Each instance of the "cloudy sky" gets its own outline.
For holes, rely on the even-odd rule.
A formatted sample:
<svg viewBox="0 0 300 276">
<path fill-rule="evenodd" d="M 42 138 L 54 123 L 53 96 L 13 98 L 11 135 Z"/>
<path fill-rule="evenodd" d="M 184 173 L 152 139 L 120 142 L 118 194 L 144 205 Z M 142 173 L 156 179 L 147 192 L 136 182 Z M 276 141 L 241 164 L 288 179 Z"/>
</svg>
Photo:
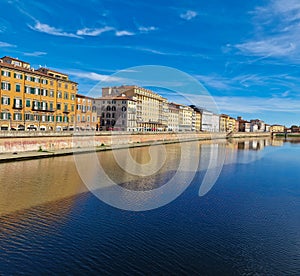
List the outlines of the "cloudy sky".
<svg viewBox="0 0 300 276">
<path fill-rule="evenodd" d="M 300 0 L 242 1 L 229 0 L 191 1 L 166 0 L 162 1 L 124 0 L 94 0 L 34 1 L 0 0 L 1 11 L 0 26 L 0 56 L 8 55 L 30 62 L 33 67 L 46 66 L 68 73 L 71 79 L 79 83 L 79 92 L 86 95 L 94 85 L 121 70 L 129 72 L 131 67 L 147 65 L 168 66 L 182 71 L 197 79 L 212 96 L 220 111 L 235 116 L 242 115 L 245 119 L 260 118 L 271 124 L 278 123 L 287 125 L 300 124 L 300 69 Z"/>
</svg>

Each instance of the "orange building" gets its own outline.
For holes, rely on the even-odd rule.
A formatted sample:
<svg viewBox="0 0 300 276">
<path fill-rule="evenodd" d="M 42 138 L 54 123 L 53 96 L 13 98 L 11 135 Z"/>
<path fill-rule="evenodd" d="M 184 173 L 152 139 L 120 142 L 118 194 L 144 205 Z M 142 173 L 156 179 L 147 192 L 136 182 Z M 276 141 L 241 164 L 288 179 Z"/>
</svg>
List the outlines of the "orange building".
<svg viewBox="0 0 300 276">
<path fill-rule="evenodd" d="M 77 94 L 76 97 L 76 130 L 96 130 L 98 122 L 97 115 L 96 107 L 93 105 L 94 101 L 94 98 L 79 94 Z"/>
<path fill-rule="evenodd" d="M 64 130 L 72 130 L 75 126 L 75 110 L 77 87 L 77 83 L 69 80 L 68 75 L 46 68 L 40 68 L 36 70 L 32 68 L 29 63 L 10 57 L 6 56 L 0 59 L 0 68 L 1 72 L 0 77 L 1 88 L 0 93 L 1 98 L 0 107 L 0 130 L 45 130 L 43 131 L 53 130 L 59 131 Z"/>
</svg>

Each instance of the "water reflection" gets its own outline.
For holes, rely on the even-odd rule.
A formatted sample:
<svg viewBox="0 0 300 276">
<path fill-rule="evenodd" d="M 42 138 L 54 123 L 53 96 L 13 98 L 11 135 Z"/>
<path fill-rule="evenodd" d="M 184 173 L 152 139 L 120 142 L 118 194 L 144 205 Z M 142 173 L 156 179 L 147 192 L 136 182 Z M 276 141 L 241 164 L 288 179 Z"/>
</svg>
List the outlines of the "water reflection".
<svg viewBox="0 0 300 276">
<path fill-rule="evenodd" d="M 184 148 L 188 152 L 182 152 L 182 147 L 178 144 L 170 144 L 165 146 L 166 156 L 164 163 L 158 171 L 153 175 L 149 175 L 143 176 L 129 173 L 120 167 L 114 156 L 116 154 L 121 158 L 126 158 L 128 153 L 126 149 L 119 150 L 115 150 L 114 154 L 110 151 L 97 153 L 97 158 L 104 170 L 111 180 L 127 190 L 140 191 L 148 191 L 159 188 L 172 179 L 178 170 L 180 163 L 182 157 L 189 161 L 185 170 L 185 174 L 183 178 L 178 178 L 172 189 L 181 189 L 191 174 L 196 173 L 191 169 L 196 161 L 197 171 L 209 171 L 202 180 L 202 192 L 199 193 L 203 195 L 211 189 L 219 175 L 224 164 L 241 163 L 251 162 L 262 157 L 261 153 L 266 146 L 275 145 L 277 141 L 257 139 L 245 140 L 237 139 L 233 139 L 229 141 L 211 141 L 191 142 L 185 143 L 189 146 Z M 0 216 L 20 210 L 69 197 L 88 191 L 78 173 L 72 156 L 64 157 L 0 164 L 0 180 L 1 184 L 0 195 Z M 146 164 L 150 161 L 149 151 L 149 147 L 141 147 L 139 148 L 132 148 L 128 151 L 137 164 Z M 90 154 L 82 155 L 86 160 L 90 160 Z M 239 150 L 243 150 L 244 154 L 239 154 Z M 155 145 L 151 148 L 155 151 Z M 159 153 L 156 158 L 160 158 Z M 179 188 L 174 187 L 179 184 Z"/>
</svg>

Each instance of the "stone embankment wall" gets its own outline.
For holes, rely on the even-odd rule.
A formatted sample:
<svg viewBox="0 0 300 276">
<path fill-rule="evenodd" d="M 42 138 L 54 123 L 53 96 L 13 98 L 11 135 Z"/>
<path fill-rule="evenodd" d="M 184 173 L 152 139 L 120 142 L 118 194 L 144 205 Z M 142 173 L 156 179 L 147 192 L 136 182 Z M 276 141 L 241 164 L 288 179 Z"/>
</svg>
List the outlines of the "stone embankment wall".
<svg viewBox="0 0 300 276">
<path fill-rule="evenodd" d="M 106 133 L 44 133 L 32 132 L 28 133 L 9 132 L 5 133 L 0 133 L 0 153 L 22 152 L 43 150 L 44 151 L 51 151 L 74 148 L 74 149 L 106 146 L 123 145 L 129 144 L 129 145 L 154 142 L 173 142 L 184 141 L 201 140 L 224 139 L 226 138 L 226 133 L 125 133 L 116 132 Z M 271 134 L 261 134 L 247 133 L 246 137 L 269 136 Z M 232 137 L 245 137 L 245 133 L 239 135 L 238 133 Z"/>
</svg>

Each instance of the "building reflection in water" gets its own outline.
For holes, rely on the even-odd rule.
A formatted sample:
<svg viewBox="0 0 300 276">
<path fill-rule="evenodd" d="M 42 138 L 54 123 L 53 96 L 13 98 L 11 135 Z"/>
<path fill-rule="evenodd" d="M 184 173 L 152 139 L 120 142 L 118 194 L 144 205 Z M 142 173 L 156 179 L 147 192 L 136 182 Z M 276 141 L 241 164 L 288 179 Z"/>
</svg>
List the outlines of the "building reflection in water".
<svg viewBox="0 0 300 276">
<path fill-rule="evenodd" d="M 161 148 L 156 146 L 148 147 L 143 147 L 102 152 L 95 154 L 98 160 L 105 172 L 113 182 L 123 187 L 124 193 L 131 190 L 138 191 L 148 191 L 159 188 L 172 179 L 176 174 L 182 158 L 188 163 L 185 167 L 185 174 L 182 178 L 178 178 L 175 189 L 181 190 L 186 184 L 187 179 L 199 171 L 207 171 L 202 182 L 202 193 L 203 195 L 211 189 L 222 170 L 223 165 L 237 163 L 242 163 L 251 162 L 261 157 L 263 150 L 266 146 L 273 145 L 273 141 L 258 139 L 245 140 L 237 139 L 233 139 L 229 141 L 210 141 L 188 142 L 189 147 L 185 148 L 178 144 L 170 144 L 164 146 L 165 156 L 162 156 Z M 77 195 L 88 191 L 78 173 L 73 156 L 62 157 L 0 164 L 0 180 L 1 184 L 0 195 L 0 216 L 47 203 L 57 201 Z M 154 163 L 164 161 L 161 167 L 152 175 L 147 174 L 147 171 L 142 171 L 138 174 L 132 174 L 121 168 L 114 155 L 118 154 L 118 159 L 123 158 L 123 163 L 129 162 L 126 166 L 134 166 L 128 160 L 128 151 L 133 161 L 137 163 L 134 165 L 143 164 L 145 169 L 151 160 L 150 154 L 152 149 L 155 157 Z M 84 154 L 85 158 L 90 159 L 89 154 Z M 244 154 L 239 154 L 239 150 L 243 150 Z M 182 148 L 187 149 L 187 152 L 182 152 Z M 196 162 L 196 172 L 192 169 L 195 165 Z"/>
</svg>

